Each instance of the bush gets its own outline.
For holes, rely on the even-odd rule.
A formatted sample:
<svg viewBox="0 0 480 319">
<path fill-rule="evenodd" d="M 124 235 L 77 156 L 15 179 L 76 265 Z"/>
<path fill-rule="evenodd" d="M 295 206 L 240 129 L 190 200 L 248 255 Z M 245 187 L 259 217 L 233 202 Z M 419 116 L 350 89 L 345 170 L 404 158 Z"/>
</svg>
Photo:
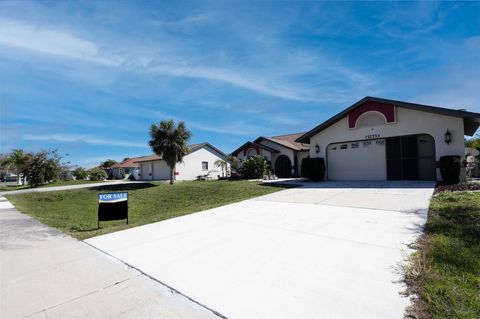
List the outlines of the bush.
<svg viewBox="0 0 480 319">
<path fill-rule="evenodd" d="M 302 176 L 310 179 L 314 181 L 320 181 L 324 179 L 325 175 L 325 162 L 323 158 L 303 158 L 301 166 L 301 170 Z"/>
<path fill-rule="evenodd" d="M 262 178 L 267 172 L 268 166 L 267 162 L 265 158 L 261 156 L 254 156 L 247 159 L 242 162 L 242 166 L 240 169 L 240 171 L 245 178 Z"/>
<path fill-rule="evenodd" d="M 85 180 L 88 176 L 88 172 L 82 167 L 77 167 L 74 172 L 74 176 L 75 176 L 77 180 Z"/>
<path fill-rule="evenodd" d="M 460 180 L 460 176 L 461 160 L 460 156 L 454 155 L 444 156 L 440 157 L 440 170 L 442 177 L 444 183 L 448 185 L 451 184 L 458 184 Z"/>
<path fill-rule="evenodd" d="M 102 169 L 98 167 L 97 167 L 89 170 L 88 172 L 90 176 L 90 180 L 95 181 L 102 181 L 106 179 L 107 179 L 108 176 L 106 172 Z"/>
</svg>

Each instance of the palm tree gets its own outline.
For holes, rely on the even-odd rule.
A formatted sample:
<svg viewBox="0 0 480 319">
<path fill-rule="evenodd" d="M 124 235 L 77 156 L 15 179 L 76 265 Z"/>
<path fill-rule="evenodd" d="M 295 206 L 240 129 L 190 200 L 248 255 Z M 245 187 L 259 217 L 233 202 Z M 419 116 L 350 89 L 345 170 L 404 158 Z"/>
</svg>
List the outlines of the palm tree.
<svg viewBox="0 0 480 319">
<path fill-rule="evenodd" d="M 184 122 L 180 121 L 176 128 L 173 119 L 169 120 L 162 120 L 157 127 L 156 123 L 151 125 L 150 132 L 151 140 L 148 142 L 154 152 L 163 158 L 170 167 L 170 184 L 174 184 L 175 174 L 175 166 L 177 162 L 181 162 L 184 156 L 188 154 L 189 151 L 188 146 L 188 142 L 191 136 L 191 132 L 187 130 Z"/>
<path fill-rule="evenodd" d="M 214 165 L 218 167 L 221 167 L 222 173 L 222 177 L 224 177 L 226 175 L 228 175 L 228 171 L 227 173 L 228 167 L 228 162 L 225 160 L 219 159 L 215 161 Z M 225 175 L 224 174 L 224 168 L 225 170 Z"/>
<path fill-rule="evenodd" d="M 7 162 L 8 162 L 7 166 L 8 168 L 13 170 L 19 175 L 24 173 L 25 167 L 30 156 L 30 154 L 26 153 L 21 149 L 14 149 L 8 156 Z M 24 180 L 21 180 L 22 185 L 23 184 Z"/>
</svg>

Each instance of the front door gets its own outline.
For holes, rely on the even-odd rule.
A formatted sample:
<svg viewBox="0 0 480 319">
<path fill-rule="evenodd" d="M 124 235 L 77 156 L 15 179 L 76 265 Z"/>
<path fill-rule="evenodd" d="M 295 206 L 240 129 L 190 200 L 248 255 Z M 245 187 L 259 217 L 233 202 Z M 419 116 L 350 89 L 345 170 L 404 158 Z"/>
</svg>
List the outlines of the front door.
<svg viewBox="0 0 480 319">
<path fill-rule="evenodd" d="M 279 155 L 275 162 L 275 175 L 280 178 L 287 178 L 291 177 L 291 170 L 292 170 L 291 166 L 291 161 L 289 157 L 285 155 Z"/>
</svg>

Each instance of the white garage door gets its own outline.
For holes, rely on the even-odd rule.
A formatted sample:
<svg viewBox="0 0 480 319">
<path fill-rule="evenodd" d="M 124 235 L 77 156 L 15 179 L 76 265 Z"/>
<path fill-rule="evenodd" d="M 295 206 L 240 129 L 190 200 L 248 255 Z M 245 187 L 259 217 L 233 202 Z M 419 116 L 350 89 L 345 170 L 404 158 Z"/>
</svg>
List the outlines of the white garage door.
<svg viewBox="0 0 480 319">
<path fill-rule="evenodd" d="M 328 146 L 327 153 L 327 176 L 329 180 L 386 180 L 386 164 L 385 141 L 383 138 L 378 140 L 371 140 L 334 144 Z"/>
<path fill-rule="evenodd" d="M 170 178 L 170 169 L 166 162 L 162 160 L 158 160 L 153 162 L 153 176 L 155 180 L 166 180 Z"/>
</svg>

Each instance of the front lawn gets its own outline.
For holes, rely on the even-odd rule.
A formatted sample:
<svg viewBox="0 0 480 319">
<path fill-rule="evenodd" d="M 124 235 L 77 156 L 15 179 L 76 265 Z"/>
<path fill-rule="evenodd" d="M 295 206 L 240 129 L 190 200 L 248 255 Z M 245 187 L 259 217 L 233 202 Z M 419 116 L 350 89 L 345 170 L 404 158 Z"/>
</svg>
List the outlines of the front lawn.
<svg viewBox="0 0 480 319">
<path fill-rule="evenodd" d="M 74 190 L 13 195 L 6 195 L 7 199 L 20 211 L 31 216 L 76 238 L 83 239 L 124 229 L 184 215 L 215 207 L 270 193 L 284 189 L 284 187 L 263 185 L 257 182 L 239 181 L 194 181 L 190 182 L 182 182 L 172 185 L 161 182 L 153 182 L 138 184 L 111 185 Z M 123 221 L 101 222 L 100 229 L 97 229 L 97 210 L 98 204 L 97 193 L 113 191 L 129 191 L 129 226 Z"/>
<path fill-rule="evenodd" d="M 468 318 L 475 319 L 480 318 L 480 192 L 442 192 L 432 198 L 425 234 L 417 241 L 416 246 L 419 250 L 410 257 L 409 264 L 405 269 L 405 276 L 408 287 L 407 293 L 420 297 L 415 299 L 413 305 L 408 312 L 411 318 Z"/>
</svg>

